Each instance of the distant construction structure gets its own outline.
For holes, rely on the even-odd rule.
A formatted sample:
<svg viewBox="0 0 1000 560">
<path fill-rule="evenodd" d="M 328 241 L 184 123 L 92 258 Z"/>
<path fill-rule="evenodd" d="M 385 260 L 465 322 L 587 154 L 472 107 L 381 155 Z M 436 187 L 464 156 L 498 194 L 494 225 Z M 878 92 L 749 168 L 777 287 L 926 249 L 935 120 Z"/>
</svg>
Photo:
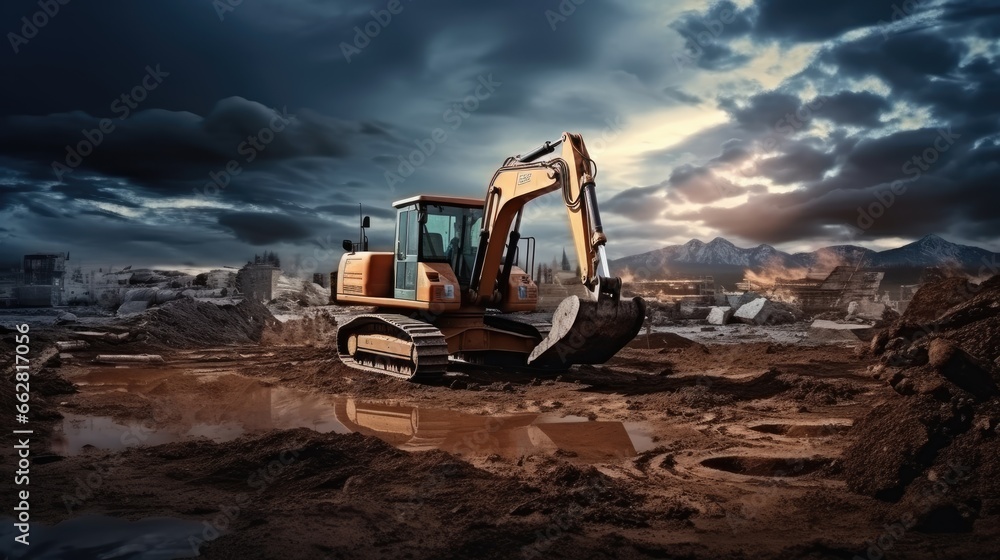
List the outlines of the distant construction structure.
<svg viewBox="0 0 1000 560">
<path fill-rule="evenodd" d="M 262 302 L 267 302 L 273 299 L 281 275 L 280 260 L 276 253 L 266 251 L 261 255 L 255 255 L 253 260 L 248 262 L 236 273 L 236 286 L 243 297 Z"/>
<path fill-rule="evenodd" d="M 673 278 L 657 280 L 633 280 L 626 285 L 630 293 L 648 298 L 652 298 L 662 302 L 679 302 L 702 303 L 710 305 L 715 301 L 717 290 L 715 281 L 713 276 L 700 276 L 687 278 Z"/>
<path fill-rule="evenodd" d="M 49 254 L 32 254 L 24 255 L 22 268 L 18 271 L 10 271 L 4 274 L 4 278 L 0 283 L 0 305 L 7 306 L 36 307 L 49 307 L 65 305 L 66 262 L 69 258 L 68 253 L 51 253 Z"/>
<path fill-rule="evenodd" d="M 806 314 L 815 314 L 833 311 L 845 311 L 852 301 L 862 304 L 866 302 L 879 303 L 878 291 L 885 273 L 877 270 L 864 268 L 860 264 L 836 267 L 828 274 L 809 273 L 806 277 L 793 279 L 777 278 L 771 286 L 762 286 L 748 282 L 739 283 L 738 288 L 747 290 L 758 291 L 770 296 L 778 296 L 782 299 L 795 301 Z"/>
</svg>

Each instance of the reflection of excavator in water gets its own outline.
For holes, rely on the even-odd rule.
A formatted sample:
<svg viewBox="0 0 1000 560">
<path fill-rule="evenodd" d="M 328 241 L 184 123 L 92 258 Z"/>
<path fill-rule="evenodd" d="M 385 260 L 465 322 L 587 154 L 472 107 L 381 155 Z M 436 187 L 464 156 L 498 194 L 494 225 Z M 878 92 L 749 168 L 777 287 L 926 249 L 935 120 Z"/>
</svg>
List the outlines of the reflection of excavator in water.
<svg viewBox="0 0 1000 560">
<path fill-rule="evenodd" d="M 635 337 L 644 320 L 645 302 L 640 298 L 621 301 L 621 279 L 610 277 L 604 246 L 606 242 L 596 201 L 595 168 L 580 135 L 565 133 L 557 142 L 547 142 L 526 155 L 508 158 L 489 184 L 485 199 L 421 195 L 396 202 L 397 214 L 395 252 L 356 251 L 347 239 L 331 298 L 337 304 L 377 306 L 377 313 L 358 315 L 338 327 L 337 344 L 341 360 L 351 367 L 415 380 L 444 374 L 449 358 L 475 364 L 565 369 L 573 364 L 604 363 Z M 530 200 L 561 189 L 569 219 L 583 284 L 591 291 L 590 302 L 571 295 L 557 307 L 550 325 L 508 313 L 535 310 L 539 292 L 529 273 L 517 266 L 523 209 Z M 562 144 L 561 157 L 537 161 Z M 533 249 L 526 248 L 527 261 Z"/>
<path fill-rule="evenodd" d="M 553 422 L 538 413 L 526 413 L 503 417 L 492 417 L 468 414 L 447 410 L 424 409 L 408 406 L 362 401 L 349 398 L 336 403 L 335 417 L 347 430 L 377 437 L 407 451 L 423 451 L 431 449 L 440 449 L 460 455 L 485 455 L 495 454 L 514 459 L 527 455 L 550 454 L 559 450 L 570 453 L 579 460 L 595 462 L 636 456 L 636 449 L 624 424 L 616 421 L 587 421 Z"/>
</svg>

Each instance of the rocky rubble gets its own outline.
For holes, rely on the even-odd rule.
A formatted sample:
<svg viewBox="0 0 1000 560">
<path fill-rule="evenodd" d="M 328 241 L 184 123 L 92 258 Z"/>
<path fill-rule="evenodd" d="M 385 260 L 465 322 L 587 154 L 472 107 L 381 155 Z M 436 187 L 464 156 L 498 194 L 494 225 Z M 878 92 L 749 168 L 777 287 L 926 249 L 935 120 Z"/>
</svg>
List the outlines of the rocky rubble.
<svg viewBox="0 0 1000 560">
<path fill-rule="evenodd" d="M 995 523 L 1000 511 L 1000 369 L 1000 275 L 977 285 L 960 278 L 950 278 L 922 286 L 903 315 L 890 327 L 875 335 L 868 350 L 880 360 L 873 373 L 893 389 L 891 396 L 857 423 L 851 434 L 856 438 L 844 453 L 844 471 L 848 486 L 854 491 L 894 503 L 899 511 L 913 516 L 913 524 L 919 531 L 970 531 L 974 523 Z"/>
</svg>

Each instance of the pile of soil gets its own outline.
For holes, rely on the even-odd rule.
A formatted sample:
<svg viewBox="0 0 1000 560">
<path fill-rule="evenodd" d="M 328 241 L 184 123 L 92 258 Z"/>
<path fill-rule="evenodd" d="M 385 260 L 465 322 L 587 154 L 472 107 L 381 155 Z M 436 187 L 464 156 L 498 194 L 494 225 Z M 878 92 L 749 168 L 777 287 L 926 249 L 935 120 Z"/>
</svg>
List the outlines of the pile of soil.
<svg viewBox="0 0 1000 560">
<path fill-rule="evenodd" d="M 920 288 L 909 303 L 901 318 L 903 322 L 911 324 L 924 324 L 934 321 L 944 314 L 947 310 L 968 300 L 978 291 L 979 287 L 965 278 L 953 277 L 926 284 Z"/>
<path fill-rule="evenodd" d="M 261 338 L 261 345 L 326 345 L 332 348 L 334 343 L 333 338 L 336 332 L 337 322 L 333 314 L 324 308 L 297 319 L 292 319 L 269 326 L 264 332 Z"/>
<path fill-rule="evenodd" d="M 662 333 L 652 333 L 648 335 L 641 331 L 633 340 L 628 343 L 627 347 L 641 349 L 656 349 L 664 353 L 669 351 L 684 350 L 691 348 L 697 349 L 699 353 L 707 353 L 708 351 L 704 345 L 677 334 L 668 332 Z"/>
<path fill-rule="evenodd" d="M 275 326 L 277 321 L 263 304 L 246 298 L 235 304 L 219 305 L 186 298 L 166 303 L 136 318 L 130 325 L 134 332 L 141 333 L 148 345 L 174 349 L 181 348 L 193 348 L 258 342 L 266 328 Z"/>
<path fill-rule="evenodd" d="M 313 282 L 280 275 L 275 290 L 275 296 L 268 305 L 280 313 L 293 313 L 304 307 L 329 305 L 330 301 L 330 291 Z"/>
<path fill-rule="evenodd" d="M 55 509 L 44 512 L 46 517 L 66 514 L 59 497 L 73 492 L 77 483 L 67 466 L 115 464 L 113 491 L 98 491 L 84 503 L 88 511 L 114 509 L 119 493 L 129 496 L 129 515 L 178 517 L 203 522 L 205 530 L 196 540 L 203 558 L 357 558 L 360 551 L 377 558 L 487 558 L 542 557 L 557 550 L 597 550 L 611 558 L 617 549 L 582 528 L 594 522 L 622 528 L 645 527 L 652 512 L 642 510 L 643 498 L 625 489 L 626 485 L 594 470 L 557 459 L 540 459 L 532 467 L 541 475 L 528 484 L 518 478 L 489 473 L 443 451 L 405 453 L 378 439 L 357 434 L 320 434 L 305 428 L 244 437 L 225 443 L 194 441 L 127 450 L 117 456 L 95 453 L 65 458 L 57 468 L 37 467 L 46 484 L 39 503 Z"/>
<path fill-rule="evenodd" d="M 47 421 L 57 420 L 62 418 L 55 405 L 60 396 L 77 392 L 76 387 L 57 374 L 54 370 L 48 367 L 44 367 L 29 376 L 30 396 L 29 404 L 30 408 L 29 417 L 33 424 L 31 428 L 39 435 L 49 434 L 50 426 Z M 13 411 L 20 402 L 15 396 L 16 381 L 14 371 L 11 367 L 5 374 L 0 390 L 0 405 L 5 410 Z"/>
<path fill-rule="evenodd" d="M 52 334 L 33 330 L 28 333 L 30 351 L 27 355 L 29 368 L 28 386 L 29 400 L 29 417 L 36 435 L 42 436 L 47 435 L 52 428 L 47 421 L 63 418 L 55 407 L 61 396 L 76 392 L 76 387 L 53 370 L 61 364 L 53 344 Z M 14 414 L 19 401 L 16 395 L 20 391 L 18 386 L 16 354 L 18 330 L 4 328 L 0 333 L 0 374 L 3 378 L 0 382 L 0 408 Z"/>
<path fill-rule="evenodd" d="M 918 530 L 951 532 L 972 530 L 973 523 L 995 523 L 1000 511 L 1000 372 L 997 362 L 1000 345 L 1000 275 L 977 285 L 960 278 L 950 278 L 922 286 L 899 321 L 872 339 L 871 352 L 881 360 L 875 373 L 893 389 L 887 401 L 873 409 L 851 432 L 856 439 L 844 452 L 844 472 L 850 489 L 896 504 L 899 511 L 911 515 Z"/>
</svg>

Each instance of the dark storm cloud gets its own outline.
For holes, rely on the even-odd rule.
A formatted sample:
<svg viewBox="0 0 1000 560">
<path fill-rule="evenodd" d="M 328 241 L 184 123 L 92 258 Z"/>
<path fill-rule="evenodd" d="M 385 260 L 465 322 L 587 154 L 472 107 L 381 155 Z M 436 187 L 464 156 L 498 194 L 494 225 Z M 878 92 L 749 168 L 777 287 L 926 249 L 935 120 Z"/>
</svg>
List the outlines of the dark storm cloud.
<svg viewBox="0 0 1000 560">
<path fill-rule="evenodd" d="M 742 194 L 748 191 L 748 187 L 738 186 L 728 179 L 718 176 L 711 168 L 688 165 L 683 165 L 676 168 L 665 185 L 668 198 L 677 201 L 686 201 L 696 203 L 705 204 Z M 760 190 L 756 188 L 752 190 Z"/>
<path fill-rule="evenodd" d="M 907 172 L 912 166 L 919 171 L 924 171 L 915 165 L 907 166 L 907 162 L 912 162 L 913 158 L 922 158 L 926 149 L 935 152 L 932 170 L 929 163 L 923 164 L 933 171 L 939 171 L 968 147 L 968 137 L 955 131 L 950 127 L 901 131 L 881 138 L 860 140 L 845 157 L 840 174 L 833 181 L 841 188 L 860 188 L 915 175 Z M 934 149 L 935 141 L 947 149 L 941 150 Z M 948 144 L 948 140 L 942 141 L 942 135 L 954 143 Z M 958 139 L 952 139 L 957 133 Z"/>
<path fill-rule="evenodd" d="M 1000 34 L 1000 5 L 992 4 L 975 0 L 961 0 L 946 3 L 943 8 L 944 12 L 941 19 L 947 22 L 962 24 L 965 30 L 982 38 L 995 40 Z"/>
<path fill-rule="evenodd" d="M 747 149 L 747 143 L 740 137 L 745 137 L 746 133 L 736 123 L 728 122 L 698 131 L 688 136 L 676 145 L 666 148 L 661 148 L 642 153 L 642 165 L 650 169 L 658 170 L 667 168 L 667 177 L 675 165 L 686 159 L 708 160 L 714 158 L 720 157 L 720 146 L 731 146 L 726 149 Z M 733 158 L 738 154 L 730 153 Z"/>
<path fill-rule="evenodd" d="M 157 107 L 205 114 L 218 100 L 238 94 L 272 106 L 300 102 L 316 90 L 285 87 L 297 72 L 304 71 L 302 58 L 290 56 L 298 46 L 296 37 L 271 33 L 253 33 L 234 22 L 220 22 L 209 2 L 136 3 L 124 0 L 111 0 L 99 3 L 84 2 L 67 5 L 15 55 L 9 49 L 4 55 L 5 76 L 10 87 L 0 89 L 0 105 L 7 114 L 40 115 L 80 111 L 93 115 L 106 116 L 112 103 L 141 83 L 147 65 L 158 65 L 171 74 L 157 91 L 151 93 L 149 101 Z M 4 2 L 0 12 L 1 22 L 16 22 L 38 10 L 37 1 Z M 248 71 L 250 67 L 266 68 L 268 79 L 261 81 L 259 73 Z"/>
<path fill-rule="evenodd" d="M 797 0 L 757 0 L 756 5 L 758 10 L 754 31 L 758 36 L 789 42 L 798 42 L 821 41 L 835 38 L 846 32 L 863 27 L 878 25 L 880 21 L 889 22 L 893 16 L 893 6 L 902 3 L 898 0 L 842 0 L 838 2 L 819 4 Z"/>
<path fill-rule="evenodd" d="M 885 98 L 870 92 L 860 92 L 842 91 L 825 98 L 821 113 L 817 113 L 817 118 L 823 118 L 831 120 L 839 124 L 876 128 L 881 125 L 879 116 L 890 109 L 890 104 Z"/>
<path fill-rule="evenodd" d="M 664 19 L 659 4 L 516 0 L 504 3 L 410 2 L 361 47 L 354 41 L 385 2 L 244 1 L 221 19 L 210 2 L 111 2 L 70 4 L 29 42 L 2 54 L 5 87 L 0 89 L 0 218 L 8 232 L 0 240 L 0 251 L 60 250 L 68 238 L 97 251 L 113 246 L 123 259 L 153 254 L 179 262 L 228 259 L 264 244 L 305 252 L 355 234 L 359 201 L 373 218 L 372 240 L 388 241 L 393 214 L 388 201 L 423 192 L 477 194 L 502 159 L 566 130 L 581 131 L 590 140 L 616 118 L 627 128 L 662 109 L 701 111 L 715 103 L 729 118 L 665 148 L 654 141 L 636 146 L 638 164 L 620 173 L 645 186 L 622 190 L 602 204 L 610 230 L 630 220 L 658 220 L 676 203 L 709 204 L 748 195 L 748 202 L 732 209 L 702 208 L 683 216 L 725 234 L 758 241 L 845 240 L 860 208 L 901 178 L 910 186 L 863 235 L 921 236 L 933 228 L 969 239 L 996 238 L 997 221 L 979 190 L 995 189 L 995 136 L 1000 115 L 1000 78 L 994 42 L 1000 28 L 1000 9 L 975 2 L 948 2 L 933 10 L 897 15 L 893 1 L 852 0 L 823 6 L 789 0 L 760 0 L 741 9 L 726 0 L 651 27 L 647 22 Z M 779 65 L 762 71 L 759 82 L 745 70 L 764 50 L 822 41 L 803 71 L 770 89 L 761 86 Z M 117 127 L 77 169 L 56 182 L 50 165 L 108 116 Z M 447 128 L 449 137 L 400 185 L 391 188 L 383 177 L 437 128 Z M 285 106 L 293 115 L 290 125 L 248 163 L 238 148 L 248 135 L 257 134 Z M 141 84 L 148 66 L 170 73 L 123 122 L 116 118 L 114 104 Z M 939 126 L 961 137 L 915 178 L 902 165 L 932 145 Z M 498 85 L 452 128 L 444 116 L 475 93 L 485 78 Z M 211 196 L 188 200 L 233 159 L 242 166 Z M 658 236 L 686 235 L 688 225 L 662 223 L 626 238 L 636 244 Z M 38 9 L 35 0 L 18 0 L 0 6 L 0 22 L 15 22 Z M 798 127 L 790 124 L 818 96 L 824 101 Z M 769 194 L 757 179 L 795 190 Z M 677 66 L 675 49 L 687 49 L 690 65 Z M 570 3 L 576 8 L 559 19 L 546 14 Z M 864 91 L 872 78 L 889 88 Z M 532 227 L 548 235 L 557 228 L 536 223 Z M 731 181 L 736 168 L 750 181 Z M 980 36 L 979 47 L 962 40 Z"/>
<path fill-rule="evenodd" d="M 946 146 L 938 129 L 899 132 L 886 138 L 859 142 L 848 153 L 840 173 L 828 179 L 807 184 L 806 188 L 787 193 L 752 196 L 746 204 L 733 208 L 705 208 L 697 211 L 671 216 L 676 219 L 694 219 L 728 234 L 771 243 L 785 242 L 837 233 L 862 239 L 881 236 L 911 237 L 922 232 L 958 232 L 966 239 L 996 239 L 997 213 L 983 210 L 996 208 L 1000 201 L 1000 192 L 987 186 L 1000 180 L 1000 168 L 985 163 L 1000 155 L 1000 146 L 982 144 L 977 148 L 960 138 L 945 151 L 936 150 L 933 145 Z M 933 164 L 923 157 L 933 153 Z"/>
<path fill-rule="evenodd" d="M 667 203 L 661 185 L 646 187 L 636 187 L 627 189 L 617 194 L 602 205 L 602 207 L 616 214 L 640 221 L 649 221 L 658 218 L 667 207 Z"/>
<path fill-rule="evenodd" d="M 732 119 L 748 132 L 762 132 L 773 129 L 778 122 L 790 115 L 794 115 L 802 104 L 800 100 L 796 95 L 774 91 L 754 95 L 749 98 L 743 106 L 738 106 L 733 99 L 725 99 L 720 102 L 720 106 L 732 115 Z"/>
<path fill-rule="evenodd" d="M 169 187 L 170 181 L 206 177 L 209 171 L 223 169 L 231 159 L 246 165 L 299 157 L 340 158 L 350 154 L 344 140 L 362 133 L 360 124 L 340 122 L 311 113 L 289 114 L 285 108 L 272 109 L 242 98 L 235 97 L 222 100 L 203 118 L 191 113 L 151 109 L 138 112 L 126 119 L 98 117 L 79 112 L 41 116 L 4 117 L 0 123 L 0 152 L 51 168 L 54 181 L 87 171 L 133 180 L 139 185 Z"/>
<path fill-rule="evenodd" d="M 751 192 L 747 203 L 731 208 L 706 207 L 683 213 L 666 211 L 668 219 L 692 220 L 726 235 L 770 243 L 815 240 L 870 240 L 881 236 L 920 237 L 929 232 L 947 233 L 960 239 L 997 242 L 996 189 L 987 186 L 1000 181 L 1000 170 L 984 163 L 997 154 L 997 126 L 1000 121 L 1000 78 L 995 47 L 969 58 L 964 29 L 973 28 L 976 35 L 996 21 L 998 11 L 974 9 L 967 3 L 945 5 L 944 18 L 936 24 L 919 13 L 922 19 L 901 17 L 891 33 L 881 27 L 851 40 L 832 41 L 821 47 L 815 60 L 776 89 L 753 94 L 720 96 L 719 107 L 729 113 L 738 133 L 723 142 L 722 154 L 704 158 L 705 167 L 681 166 L 680 170 L 698 169 L 701 177 L 711 177 L 707 169 L 736 166 L 756 155 L 753 165 L 741 169 L 746 177 L 763 176 L 780 185 L 798 185 L 794 191 L 781 193 Z M 892 5 L 857 4 L 820 11 L 825 21 L 800 12 L 816 8 L 805 3 L 760 1 L 753 34 L 759 38 L 773 37 L 785 43 L 836 38 L 847 31 L 891 21 Z M 822 136 L 810 125 L 778 136 L 774 154 L 760 155 L 760 140 L 779 131 L 777 123 L 808 103 L 799 93 L 808 86 L 819 90 L 821 104 L 811 116 L 827 123 Z M 888 95 L 845 88 L 845 81 L 868 78 L 880 79 L 891 90 Z M 679 146 L 654 155 L 657 160 L 669 160 L 691 152 L 687 146 Z M 929 113 L 936 122 L 929 126 L 913 126 L 912 114 Z M 889 126 L 892 132 L 870 133 Z M 854 127 L 850 134 L 840 126 Z"/>
<path fill-rule="evenodd" d="M 560 10 L 559 2 L 527 1 L 475 5 L 465 2 L 410 3 L 348 60 L 344 50 L 372 20 L 371 10 L 385 9 L 384 3 L 247 1 L 220 17 L 210 2 L 141 4 L 113 1 L 68 5 L 16 53 L 2 52 L 6 86 L 0 90 L 0 166 L 10 180 L 0 183 L 0 216 L 20 235 L 24 245 L 4 244 L 2 251 L 30 250 L 32 244 L 50 247 L 74 227 L 37 228 L 52 216 L 90 225 L 99 220 L 142 229 L 153 224 L 165 241 L 181 230 L 214 240 L 199 247 L 201 254 L 232 258 L 234 245 L 272 242 L 314 246 L 313 237 L 303 237 L 306 227 L 318 236 L 343 230 L 340 220 L 354 221 L 358 201 L 377 222 L 393 219 L 387 201 L 425 190 L 469 193 L 469 176 L 487 175 L 503 158 L 566 129 L 600 130 L 623 111 L 598 91 L 553 85 L 554 71 L 583 78 L 604 48 L 604 33 L 628 21 L 627 11 L 612 3 L 582 4 L 553 30 L 545 10 Z M 388 188 L 382 175 L 436 127 L 446 126 L 445 113 L 469 98 L 485 79 L 498 85 L 425 164 L 397 193 Z M 107 117 L 116 126 L 80 164 L 56 183 L 51 162 L 59 162 Z M 78 243 L 92 247 L 116 246 L 123 257 L 154 253 L 100 227 L 79 227 Z M 284 106 L 295 116 L 264 150 L 239 151 L 247 135 L 256 135 Z M 165 78 L 119 121 L 117 109 L 141 87 L 148 67 L 160 68 Z M 39 9 L 36 1 L 6 2 L 0 9 L 0 22 L 15 22 Z M 655 80 L 662 66 L 654 59 L 635 57 L 632 69 L 654 82 L 648 88 L 663 89 Z M 497 152 L 512 125 L 497 126 L 500 118 L 531 122 L 513 129 L 531 140 Z M 279 223 L 255 233 L 246 216 L 257 215 L 264 221 L 280 214 L 299 224 Z M 203 191 L 213 176 L 219 178 L 211 196 L 198 196 L 195 206 L 170 206 Z M 233 160 L 241 166 L 237 174 L 225 171 Z"/>
<path fill-rule="evenodd" d="M 781 155 L 765 158 L 756 164 L 756 170 L 759 174 L 770 178 L 775 184 L 783 185 L 807 181 L 814 181 L 820 179 L 826 171 L 833 167 L 836 160 L 835 155 L 821 151 L 816 147 L 804 142 L 797 142 L 788 146 Z"/>
<path fill-rule="evenodd" d="M 890 98 L 895 102 L 904 101 L 914 106 L 926 107 L 934 118 L 954 124 L 971 125 L 979 122 L 985 131 L 995 129 L 995 125 L 988 119 L 1000 116 L 1000 104 L 996 103 L 1000 88 L 1000 81 L 995 54 L 975 56 L 962 66 L 963 59 L 968 53 L 968 46 L 945 33 L 934 30 L 923 30 L 892 35 L 887 39 L 875 35 L 836 45 L 824 50 L 819 59 L 819 63 L 839 69 L 835 75 L 826 75 L 816 67 L 808 71 L 814 78 L 826 81 L 844 78 L 878 77 L 893 89 Z"/>
<path fill-rule="evenodd" d="M 268 245 L 285 241 L 299 241 L 307 239 L 315 233 L 294 217 L 284 215 L 255 212 L 233 212 L 220 215 L 218 219 L 219 225 L 231 230 L 236 238 L 255 246 Z"/>
<path fill-rule="evenodd" d="M 894 89 L 914 91 L 918 92 L 928 85 L 930 77 L 945 78 L 957 68 L 966 49 L 964 45 L 934 31 L 895 33 L 886 38 L 879 34 L 872 34 L 857 40 L 839 43 L 828 49 L 820 57 L 820 61 L 836 66 L 839 77 L 856 77 L 875 76 L 885 81 Z"/>
<path fill-rule="evenodd" d="M 359 209 L 357 205 L 351 204 L 332 204 L 328 205 L 321 205 L 312 209 L 318 212 L 325 212 L 340 215 L 349 215 L 353 213 L 357 213 Z M 378 207 L 368 207 L 363 209 L 363 214 L 386 219 L 395 219 L 396 212 L 392 210 Z"/>
<path fill-rule="evenodd" d="M 107 185 L 97 184 L 93 181 L 83 180 L 70 176 L 64 178 L 62 182 L 49 186 L 47 191 L 59 195 L 64 199 L 75 200 L 85 200 L 110 203 L 128 208 L 137 209 L 142 205 L 129 199 L 121 192 Z M 39 190 L 37 186 L 32 191 Z"/>
<path fill-rule="evenodd" d="M 748 142 L 737 138 L 732 138 L 722 143 L 722 153 L 717 157 L 710 160 L 710 163 L 726 164 L 737 163 L 747 158 L 751 153 L 751 148 Z"/>
<path fill-rule="evenodd" d="M 727 44 L 730 40 L 746 35 L 752 28 L 751 10 L 741 10 L 732 2 L 726 0 L 713 4 L 706 12 L 687 12 L 670 26 L 685 39 L 686 56 L 674 57 L 685 64 L 691 61 L 699 68 L 716 71 L 732 69 L 743 65 L 752 58 L 749 54 L 737 52 Z"/>
</svg>

